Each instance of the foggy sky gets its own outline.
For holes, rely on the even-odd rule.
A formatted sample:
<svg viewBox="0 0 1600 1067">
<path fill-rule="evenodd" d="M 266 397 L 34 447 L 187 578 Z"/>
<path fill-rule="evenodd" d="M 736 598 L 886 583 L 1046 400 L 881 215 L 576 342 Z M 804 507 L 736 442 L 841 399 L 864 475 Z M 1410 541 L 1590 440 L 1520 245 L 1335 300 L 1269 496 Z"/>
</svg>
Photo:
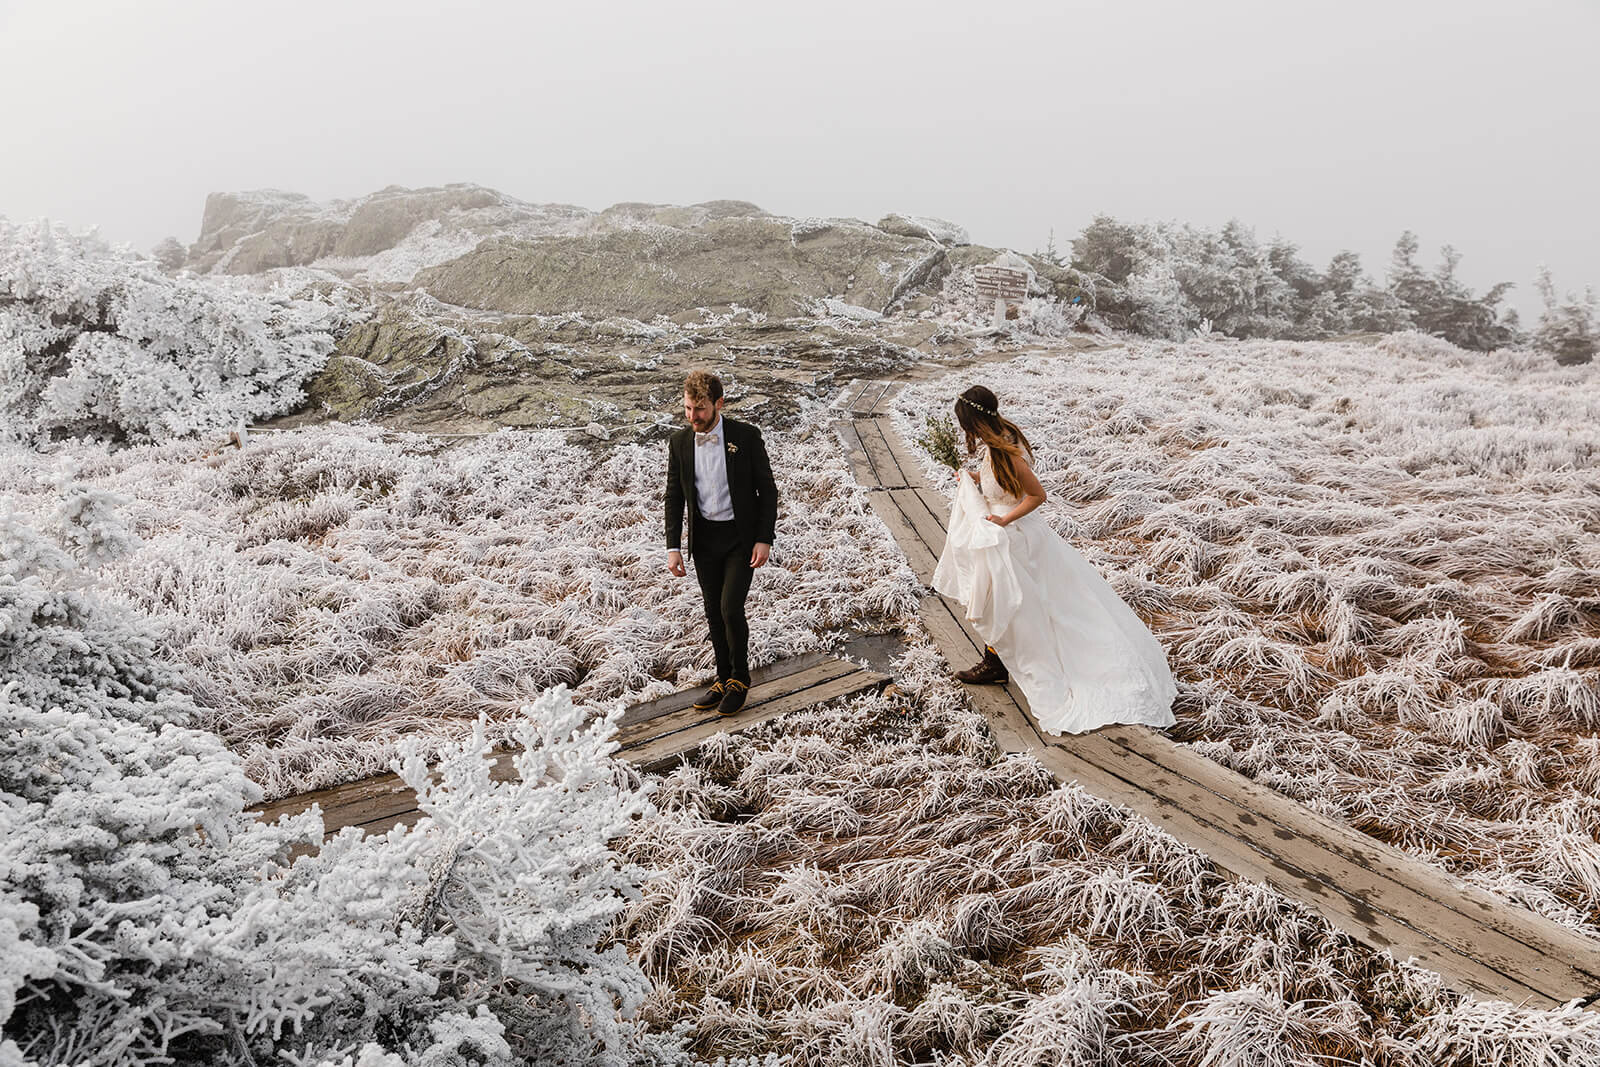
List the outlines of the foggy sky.
<svg viewBox="0 0 1600 1067">
<path fill-rule="evenodd" d="M 570 202 L 597 209 L 624 199 L 676 203 L 739 197 L 782 214 L 878 217 L 890 211 L 941 216 L 966 225 L 977 242 L 1035 251 L 1053 228 L 1062 245 L 1096 213 L 1217 226 L 1232 217 L 1297 242 L 1316 266 L 1348 247 L 1380 278 L 1399 232 L 1416 230 L 1430 266 L 1446 241 L 1463 253 L 1461 276 L 1478 291 L 1501 279 L 1519 283 L 1512 300 L 1531 325 L 1535 265 L 1548 262 L 1561 289 L 1600 283 L 1600 4 L 1593 0 L 1350 0 L 1334 3 L 1269 0 L 1072 0 L 742 3 L 421 3 L 414 0 L 276 0 L 272 3 L 0 1 L 0 213 L 16 221 L 44 215 L 146 250 L 166 235 L 195 240 L 207 192 L 275 187 L 323 199 L 358 196 L 386 186 L 475 181 L 529 202 Z"/>
</svg>

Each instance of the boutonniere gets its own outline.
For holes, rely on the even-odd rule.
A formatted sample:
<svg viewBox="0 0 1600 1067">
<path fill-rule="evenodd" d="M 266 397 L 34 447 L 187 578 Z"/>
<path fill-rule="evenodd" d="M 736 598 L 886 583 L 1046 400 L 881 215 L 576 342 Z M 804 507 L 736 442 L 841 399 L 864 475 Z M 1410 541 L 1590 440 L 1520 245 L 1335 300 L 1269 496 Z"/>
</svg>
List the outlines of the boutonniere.
<svg viewBox="0 0 1600 1067">
<path fill-rule="evenodd" d="M 731 442 L 726 445 L 726 449 L 729 454 L 737 454 L 738 450 L 737 445 Z"/>
</svg>

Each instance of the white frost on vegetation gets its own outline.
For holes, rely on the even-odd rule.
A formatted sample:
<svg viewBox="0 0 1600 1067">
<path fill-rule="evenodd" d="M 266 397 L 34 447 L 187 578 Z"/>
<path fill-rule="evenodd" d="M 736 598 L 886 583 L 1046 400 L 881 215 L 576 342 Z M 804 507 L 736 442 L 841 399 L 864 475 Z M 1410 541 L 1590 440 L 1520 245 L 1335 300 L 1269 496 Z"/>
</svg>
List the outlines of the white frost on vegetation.
<svg viewBox="0 0 1600 1067">
<path fill-rule="evenodd" d="M 160 649 L 147 619 L 86 590 L 88 576 L 51 537 L 10 514 L 0 518 L 0 892 L 0 1063 L 22 1066 L 349 1062 L 495 1065 L 638 1062 L 645 1046 L 672 1047 L 625 1022 L 649 993 L 649 982 L 623 949 L 601 942 L 644 875 L 608 845 L 654 812 L 645 784 L 612 757 L 617 714 L 579 706 L 558 686 L 521 711 L 505 732 L 526 749 L 515 758 L 516 778 L 491 780 L 486 722 L 480 718 L 462 743 L 443 746 L 434 780 L 413 743 L 401 742 L 398 769 L 420 798 L 421 819 L 378 838 L 349 827 L 326 842 L 317 810 L 265 824 L 249 809 L 262 795 L 214 734 L 198 728 L 186 673 Z M 64 519 L 79 524 L 87 509 L 75 508 Z"/>
<path fill-rule="evenodd" d="M 1473 353 L 1418 334 L 1398 334 L 1372 344 L 1207 341 L 1184 344 L 1134 343 L 985 367 L 910 387 L 895 400 L 907 439 L 970 383 L 988 384 L 1033 442 L 1049 520 L 1098 567 L 1162 640 L 1181 685 L 1176 734 L 1213 759 L 1562 922 L 1600 936 L 1600 392 L 1592 366 L 1562 367 L 1528 352 Z M 930 478 L 949 478 L 929 461 Z"/>
<path fill-rule="evenodd" d="M 348 307 L 283 289 L 265 293 L 231 279 L 169 277 L 152 261 L 46 221 L 16 226 L 0 217 L 0 435 L 38 442 L 62 436 L 90 436 L 113 440 L 152 441 L 247 423 L 291 409 L 301 400 L 303 383 L 319 370 L 334 346 L 333 332 L 353 315 Z"/>
<path fill-rule="evenodd" d="M 713 668 L 697 583 L 667 576 L 661 503 L 665 446 L 625 446 L 600 453 L 567 441 L 559 432 L 507 432 L 446 447 L 426 438 L 384 436 L 374 429 L 330 428 L 254 436 L 248 449 L 207 457 L 202 444 L 182 442 L 114 451 L 81 442 L 44 456 L 17 448 L 5 455 L 17 506 L 34 513 L 49 510 L 62 472 L 130 499 L 124 515 L 145 543 L 99 575 L 103 590 L 161 619 L 164 636 L 201 679 L 202 724 L 221 735 L 271 796 L 330 785 L 382 769 L 400 736 L 456 737 L 485 711 L 496 739 L 524 701 L 552 685 L 569 684 L 580 702 L 649 699 L 710 678 Z M 773 562 L 757 574 L 750 600 L 752 664 L 831 647 L 849 630 L 892 630 L 914 617 L 920 588 L 854 479 L 832 435 L 815 426 L 807 438 L 769 434 L 782 502 Z"/>
<path fill-rule="evenodd" d="M 710 740 L 663 780 L 655 796 L 660 814 L 618 847 L 651 874 L 614 929 L 656 984 L 641 1016 L 654 1029 L 687 1027 L 691 1050 L 704 1057 L 780 1054 L 796 1065 L 963 1063 L 1010 1067 L 1125 1064 L 1488 1063 L 1496 1049 L 1517 1049 L 1511 1064 L 1548 1065 L 1588 1062 L 1600 1016 L 1574 1008 L 1549 1012 L 1473 1000 L 1445 989 L 1437 976 L 1367 948 L 1268 886 L 1230 881 L 1200 855 L 1139 817 L 1051 774 L 1028 754 L 1000 754 L 930 645 L 918 641 L 895 667 L 900 694 L 866 696 Z"/>
</svg>

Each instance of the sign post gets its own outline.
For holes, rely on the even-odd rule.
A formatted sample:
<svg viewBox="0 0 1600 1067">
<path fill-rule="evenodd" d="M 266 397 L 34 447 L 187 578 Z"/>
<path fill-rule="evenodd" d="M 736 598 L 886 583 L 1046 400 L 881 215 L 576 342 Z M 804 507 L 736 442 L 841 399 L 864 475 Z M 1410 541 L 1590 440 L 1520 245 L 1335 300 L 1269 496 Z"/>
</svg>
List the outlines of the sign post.
<svg viewBox="0 0 1600 1067">
<path fill-rule="evenodd" d="M 986 300 L 992 297 L 994 313 L 993 326 L 995 330 L 1004 330 L 1008 303 L 1021 301 L 1027 294 L 1027 274 L 1024 270 L 990 265 L 974 268 L 974 279 L 979 299 Z"/>
</svg>

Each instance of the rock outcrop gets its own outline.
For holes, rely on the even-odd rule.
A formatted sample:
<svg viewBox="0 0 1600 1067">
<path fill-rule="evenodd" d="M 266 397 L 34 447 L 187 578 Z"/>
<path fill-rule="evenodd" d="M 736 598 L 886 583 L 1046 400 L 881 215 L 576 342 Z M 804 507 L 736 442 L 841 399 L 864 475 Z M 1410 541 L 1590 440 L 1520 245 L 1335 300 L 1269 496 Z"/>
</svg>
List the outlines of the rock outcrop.
<svg viewBox="0 0 1600 1067">
<path fill-rule="evenodd" d="M 597 212 L 571 205 L 526 203 L 479 185 L 458 184 L 414 190 L 394 187 L 355 200 L 324 203 L 277 191 L 213 195 L 208 199 L 200 238 L 188 250 L 187 269 L 240 275 L 304 266 L 323 272 L 318 285 L 344 288 L 348 298 L 374 301 L 372 317 L 345 333 L 323 371 L 308 386 L 308 407 L 287 422 L 367 419 L 402 428 L 484 430 L 499 427 L 603 427 L 613 440 L 645 437 L 674 422 L 682 376 L 697 366 L 719 370 L 741 408 L 760 407 L 764 419 L 797 410 L 800 397 L 824 397 L 839 379 L 888 372 L 915 362 L 959 360 L 1002 341 L 978 340 L 989 314 L 971 298 L 973 266 L 996 261 L 997 251 L 973 245 L 963 228 L 935 219 L 890 214 L 875 226 L 855 219 L 781 217 L 743 200 L 717 200 L 685 206 L 627 202 Z M 1031 258 L 1029 269 L 1038 296 L 1076 293 L 1077 274 Z"/>
<path fill-rule="evenodd" d="M 183 265 L 191 270 L 248 275 L 289 267 L 318 267 L 353 282 L 394 290 L 419 288 L 450 304 L 525 315 L 579 312 L 593 316 L 625 315 L 644 319 L 697 307 L 736 305 L 779 316 L 815 313 L 828 300 L 885 314 L 914 289 L 937 284 L 946 268 L 945 250 L 971 247 L 965 230 L 942 220 L 890 214 L 876 226 L 852 219 L 797 219 L 775 216 L 746 201 L 717 200 L 686 206 L 623 202 L 597 212 L 565 204 L 531 204 L 471 183 L 419 189 L 391 187 L 355 200 L 318 203 L 302 195 L 271 190 L 209 196 L 200 232 Z"/>
<path fill-rule="evenodd" d="M 801 398 L 821 399 L 849 378 L 886 373 L 929 358 L 953 360 L 972 355 L 974 343 L 930 321 L 774 319 L 725 307 L 680 314 L 662 325 L 621 318 L 593 320 L 577 316 L 495 316 L 444 309 L 426 298 L 405 296 L 385 301 L 374 317 L 344 334 L 325 367 L 307 388 L 307 409 L 277 423 L 295 425 L 325 420 L 376 421 L 401 429 L 483 431 L 499 427 L 584 429 L 597 421 L 620 439 L 649 438 L 676 424 L 681 381 L 692 368 L 711 368 L 723 376 L 737 410 L 760 410 L 762 419 L 780 419 L 797 411 Z"/>
<path fill-rule="evenodd" d="M 187 268 L 207 272 L 225 263 L 225 272 L 247 274 L 310 262 L 328 253 L 337 240 L 339 224 L 326 216 L 326 210 L 302 194 L 268 190 L 239 193 L 214 193 L 208 196 L 202 220 L 201 235 L 189 249 Z"/>
<path fill-rule="evenodd" d="M 889 214 L 878 222 L 877 227 L 889 233 L 929 240 L 946 246 L 957 247 L 972 244 L 971 239 L 966 229 L 948 221 L 930 217 Z"/>
<path fill-rule="evenodd" d="M 646 320 L 696 307 L 733 304 L 775 317 L 814 314 L 822 301 L 831 298 L 881 313 L 903 292 L 907 275 L 931 280 L 940 248 L 927 240 L 893 235 L 862 223 L 840 220 L 798 228 L 788 219 L 747 215 L 712 218 L 686 229 L 659 225 L 537 240 L 497 238 L 448 263 L 420 272 L 414 284 L 446 303 L 519 314 L 580 313 L 595 317 L 625 315 Z"/>
<path fill-rule="evenodd" d="M 590 224 L 595 213 L 568 204 L 527 204 L 485 187 L 466 183 L 414 190 L 393 186 L 361 198 L 318 203 L 302 195 L 271 190 L 240 193 L 215 193 L 208 197 L 199 239 L 189 248 L 188 269 L 244 275 L 285 267 L 323 265 L 337 273 L 361 274 L 364 260 L 396 249 L 420 237 L 432 238 L 435 257 L 450 258 L 492 234 L 516 233 L 528 236 L 574 232 Z"/>
</svg>

